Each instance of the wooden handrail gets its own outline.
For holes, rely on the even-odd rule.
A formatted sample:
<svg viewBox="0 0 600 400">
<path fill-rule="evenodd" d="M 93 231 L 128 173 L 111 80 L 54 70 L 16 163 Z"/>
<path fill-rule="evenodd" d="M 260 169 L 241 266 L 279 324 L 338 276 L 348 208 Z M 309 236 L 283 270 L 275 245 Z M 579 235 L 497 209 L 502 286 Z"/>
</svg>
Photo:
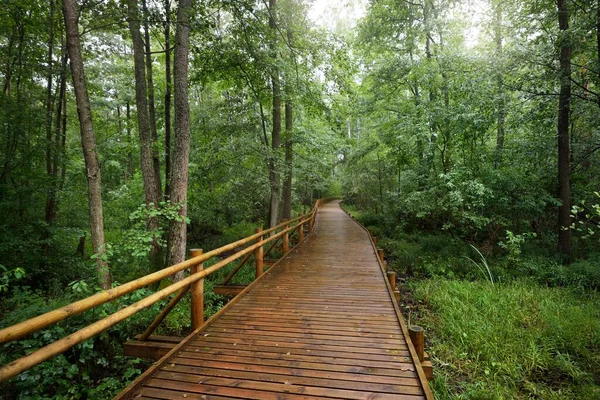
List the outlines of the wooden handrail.
<svg viewBox="0 0 600 400">
<path fill-rule="evenodd" d="M 0 330 L 0 344 L 2 344 L 19 339 L 46 327 L 63 320 L 69 317 L 77 315 L 90 309 L 116 299 L 124 295 L 171 276 L 180 271 L 207 260 L 222 253 L 246 244 L 265 234 L 272 232 L 284 226 L 288 222 L 284 222 L 274 227 L 266 230 L 259 234 L 255 234 L 206 253 L 198 257 L 191 258 L 182 262 L 150 274 L 127 283 L 105 291 L 100 292 L 94 295 L 41 315 L 6 328 Z M 314 213 L 316 209 L 308 213 L 291 220 L 296 221 L 301 218 Z"/>
<path fill-rule="evenodd" d="M 7 380 L 57 355 L 126 319 L 138 312 L 167 297 L 178 290 L 187 291 L 190 285 L 209 275 L 241 257 L 252 252 L 270 242 L 276 240 L 310 221 L 312 227 L 318 207 L 321 203 L 317 201 L 314 208 L 308 213 L 297 217 L 273 227 L 206 253 L 148 275 L 128 283 L 100 293 L 58 309 L 4 329 L 0 331 L 0 344 L 18 339 L 72 316 L 77 315 L 96 306 L 100 305 L 170 276 L 179 271 L 196 266 L 210 258 L 249 243 L 281 228 L 281 231 L 243 249 L 205 269 L 199 271 L 154 293 L 143 299 L 118 311 L 113 314 L 27 355 L 0 367 L 0 382 Z M 290 226 L 292 222 L 301 221 L 295 225 Z"/>
</svg>

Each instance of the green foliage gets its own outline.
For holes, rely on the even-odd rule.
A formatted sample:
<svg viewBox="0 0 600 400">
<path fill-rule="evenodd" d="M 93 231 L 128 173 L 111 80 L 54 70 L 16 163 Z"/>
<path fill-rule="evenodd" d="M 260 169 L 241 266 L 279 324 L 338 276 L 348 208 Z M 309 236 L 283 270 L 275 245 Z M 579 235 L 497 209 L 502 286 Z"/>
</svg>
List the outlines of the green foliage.
<svg viewBox="0 0 600 400">
<path fill-rule="evenodd" d="M 523 280 L 493 286 L 480 282 L 447 281 L 442 278 L 417 282 L 413 285 L 415 298 L 424 303 L 431 312 L 419 314 L 418 320 L 428 328 L 431 346 L 429 351 L 434 362 L 436 379 L 432 385 L 438 398 L 491 399 L 524 399 L 533 397 L 542 399 L 597 398 L 600 393 L 597 379 L 600 374 L 598 354 L 600 350 L 600 338 L 597 334 L 600 330 L 600 298 L 595 294 L 583 296 L 568 289 L 548 288 Z"/>
<path fill-rule="evenodd" d="M 521 254 L 521 247 L 525 242 L 529 238 L 534 238 L 538 235 L 533 232 L 528 232 L 521 234 L 516 235 L 507 229 L 505 241 L 499 243 L 499 246 L 503 248 L 508 251 L 508 256 L 511 261 L 517 261 Z"/>
<path fill-rule="evenodd" d="M 580 234 L 582 239 L 588 239 L 593 237 L 596 233 L 598 229 L 598 221 L 600 218 L 600 192 L 594 192 L 596 202 L 587 207 L 585 201 L 581 201 L 580 205 L 572 205 L 571 217 L 576 221 L 571 226 L 571 228 Z"/>
<path fill-rule="evenodd" d="M 0 293 L 7 292 L 10 286 L 25 276 L 25 270 L 21 268 L 16 268 L 9 271 L 7 268 L 0 264 Z"/>
<path fill-rule="evenodd" d="M 125 322 L 117 325 L 109 330 L 76 346 L 64 353 L 23 373 L 18 377 L 1 385 L 0 389 L 7 399 L 40 399 L 45 398 L 66 399 L 105 398 L 113 396 L 150 364 L 146 361 L 128 358 L 121 356 L 122 344 L 129 337 L 145 328 L 165 302 L 161 302 L 139 313 Z M 149 294 L 148 289 L 141 289 L 110 303 L 105 304 L 85 313 L 41 330 L 24 339 L 2 345 L 0 356 L 0 364 L 4 364 L 53 342 L 137 301 Z M 74 281 L 69 286 L 69 290 L 56 298 L 50 298 L 27 287 L 18 286 L 2 304 L 4 315 L 1 323 L 3 327 L 28 319 L 94 293 L 94 289 L 85 281 Z"/>
</svg>

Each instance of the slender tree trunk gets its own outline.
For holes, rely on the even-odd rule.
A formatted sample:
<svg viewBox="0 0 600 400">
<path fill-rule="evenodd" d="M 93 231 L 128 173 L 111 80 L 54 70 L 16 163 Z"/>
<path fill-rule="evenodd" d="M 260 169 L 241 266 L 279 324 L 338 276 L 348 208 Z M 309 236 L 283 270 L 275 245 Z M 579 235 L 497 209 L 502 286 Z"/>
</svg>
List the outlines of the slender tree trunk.
<svg viewBox="0 0 600 400">
<path fill-rule="evenodd" d="M 152 140 L 152 151 L 153 167 L 158 194 L 157 198 L 160 199 L 162 196 L 162 189 L 160 165 L 158 146 L 158 136 L 156 120 L 155 98 L 154 89 L 151 50 L 149 24 L 149 13 L 146 0 L 142 0 L 144 19 L 144 32 L 146 72 L 147 82 L 148 109 L 150 128 Z"/>
<path fill-rule="evenodd" d="M 191 0 L 180 0 L 177 15 L 177 23 L 175 37 L 175 44 L 173 65 L 174 69 L 175 136 L 175 146 L 174 150 L 170 197 L 172 202 L 181 206 L 180 214 L 184 219 L 187 215 L 187 200 L 188 170 L 190 147 L 190 123 L 188 93 L 188 65 L 190 41 L 189 36 L 189 24 L 188 20 L 191 9 Z M 184 261 L 186 253 L 187 226 L 185 221 L 171 221 L 169 231 L 168 265 Z M 184 274 L 177 274 L 176 279 L 182 278 Z"/>
<path fill-rule="evenodd" d="M 66 171 L 66 159 L 65 157 L 66 141 L 67 105 L 66 98 L 67 62 L 68 58 L 63 40 L 63 54 L 61 62 L 61 71 L 59 87 L 59 93 L 55 121 L 55 140 L 56 156 L 54 160 L 54 174 L 57 175 L 60 167 L 60 177 L 57 184 L 55 186 L 57 191 L 61 191 L 63 188 Z M 54 201 L 56 202 L 56 197 Z"/>
<path fill-rule="evenodd" d="M 103 222 L 103 214 L 101 188 L 101 174 L 92 120 L 92 116 L 85 78 L 83 62 L 80 48 L 77 17 L 78 12 L 75 0 L 63 0 L 63 8 L 67 40 L 67 47 L 69 56 L 73 83 L 76 99 L 82 139 L 82 144 L 87 173 L 91 234 L 93 249 L 96 256 L 96 263 L 97 273 L 100 285 L 104 289 L 109 289 L 111 285 L 111 278 L 109 268 L 104 256 L 106 252 Z"/>
<path fill-rule="evenodd" d="M 137 115 L 140 145 L 140 155 L 142 174 L 144 183 L 145 201 L 147 207 L 157 207 L 161 197 L 161 188 L 154 169 L 151 131 L 148 111 L 147 92 L 143 45 L 140 30 L 139 15 L 137 5 L 137 0 L 128 0 L 128 18 L 130 33 L 132 37 L 134 54 L 134 63 Z M 162 249 L 158 242 L 158 237 L 153 237 L 152 246 L 149 256 L 152 272 L 163 267 L 163 260 Z M 158 221 L 156 217 L 148 218 L 147 225 L 148 230 L 155 231 L 158 227 Z"/>
<path fill-rule="evenodd" d="M 61 82 L 62 112 L 62 116 L 60 126 L 57 126 L 57 136 L 60 129 L 60 155 L 59 164 L 61 173 L 60 174 L 60 178 L 58 186 L 59 191 L 63 191 L 66 174 L 66 149 L 67 127 L 67 106 L 66 83 L 66 69 L 67 55 L 64 55 L 64 65 L 63 69 L 64 75 Z M 57 112 L 57 118 L 60 116 Z"/>
<path fill-rule="evenodd" d="M 61 167 L 61 172 L 64 164 L 64 158 L 65 142 L 62 137 L 63 111 L 66 93 L 66 79 L 67 57 L 65 53 L 62 57 L 60 77 L 57 90 L 58 98 L 56 102 L 57 106 L 54 123 L 53 132 L 51 127 L 50 141 L 48 147 L 52 147 L 53 151 L 50 156 L 49 165 L 47 165 L 47 172 L 50 180 L 47 194 L 45 212 L 45 220 L 49 228 L 53 225 L 56 215 L 56 194 L 62 185 L 63 177 L 58 175 L 59 167 Z M 45 247 L 43 252 L 46 254 L 50 247 Z"/>
<path fill-rule="evenodd" d="M 505 107 L 504 77 L 503 60 L 503 44 L 502 27 L 503 15 L 502 0 L 496 2 L 494 13 L 494 31 L 496 50 L 496 61 L 495 65 L 496 71 L 497 99 L 497 138 L 496 143 L 495 158 L 494 162 L 495 168 L 499 168 L 502 163 L 502 161 L 505 133 L 505 116 L 506 112 Z"/>
<path fill-rule="evenodd" d="M 42 254 L 43 258 L 42 262 L 45 262 L 45 258 L 48 254 L 50 249 L 49 239 L 51 235 L 50 228 L 54 221 L 55 187 L 55 173 L 53 173 L 53 159 L 54 155 L 53 150 L 52 130 L 53 104 L 53 100 L 52 85 L 54 77 L 53 72 L 54 25 L 55 4 L 54 0 L 50 0 L 49 24 L 48 29 L 49 29 L 47 58 L 46 107 L 46 168 L 46 172 L 48 179 L 48 185 L 46 193 L 45 218 L 46 225 L 42 234 Z"/>
<path fill-rule="evenodd" d="M 285 153 L 285 178 L 283 186 L 283 219 L 291 219 L 292 201 L 293 164 L 293 106 L 291 100 L 287 100 L 285 104 L 285 126 L 286 130 Z"/>
<path fill-rule="evenodd" d="M 572 244 L 572 240 L 570 226 L 571 222 L 570 163 L 569 121 L 570 113 L 571 87 L 571 48 L 570 39 L 567 35 L 569 28 L 569 13 L 567 7 L 567 0 L 557 0 L 559 26 L 561 34 L 560 39 L 560 88 L 558 114 L 558 166 L 559 196 L 562 204 L 559 209 L 558 218 L 559 231 L 558 240 L 558 247 L 560 252 L 566 255 L 570 255 Z"/>
<path fill-rule="evenodd" d="M 600 76 L 600 0 L 597 0 L 596 24 L 596 29 L 597 51 L 597 59 L 596 74 L 599 78 Z M 598 100 L 598 104 L 600 107 L 600 97 Z"/>
<path fill-rule="evenodd" d="M 430 68 L 432 68 L 433 52 L 431 48 L 432 46 L 432 42 L 430 21 L 433 5 L 430 0 L 424 0 L 423 7 L 423 18 L 425 30 L 425 48 L 426 58 Z M 430 169 L 435 169 L 435 159 L 436 137 L 437 126 L 436 121 L 433 121 L 430 128 L 431 132 L 430 139 L 430 146 L 429 144 L 430 151 L 426 156 L 427 162 L 426 167 Z M 429 81 L 429 107 L 432 111 L 435 106 L 436 94 L 432 80 Z"/>
<path fill-rule="evenodd" d="M 134 173 L 134 168 L 132 148 L 133 144 L 133 139 L 131 133 L 131 112 L 130 101 L 126 99 L 126 117 L 127 123 L 126 127 L 127 143 L 128 148 L 127 155 L 127 167 L 125 171 L 125 181 L 128 177 L 132 177 Z"/>
<path fill-rule="evenodd" d="M 277 38 L 277 30 L 275 14 L 276 0 L 269 0 L 269 26 L 272 32 L 272 37 L 270 45 L 271 55 L 273 64 L 271 72 L 271 77 L 273 96 L 273 119 L 272 138 L 271 142 L 272 146 L 272 155 L 270 161 L 269 181 L 271 190 L 270 199 L 270 207 L 269 226 L 273 227 L 277 225 L 278 219 L 280 195 L 280 176 L 278 164 L 278 154 L 281 143 L 281 92 L 279 75 L 279 71 L 276 65 L 277 52 L 276 48 Z"/>
<path fill-rule="evenodd" d="M 172 85 L 171 78 L 171 36 L 170 27 L 171 23 L 170 16 L 171 15 L 170 10 L 171 4 L 170 0 L 165 1 L 166 18 L 164 34 L 165 38 L 165 73 L 166 85 L 164 103 L 165 111 L 165 189 L 164 193 L 167 200 L 170 196 L 171 166 L 171 89 Z"/>
<path fill-rule="evenodd" d="M 49 33 L 47 46 L 48 45 L 47 59 L 46 61 L 47 65 L 46 88 L 46 127 L 45 125 L 46 133 L 46 172 L 48 176 L 51 176 L 52 170 L 51 171 L 52 161 L 52 127 L 53 105 L 52 83 L 54 78 L 53 73 L 53 59 L 54 37 L 54 8 L 55 4 L 54 0 L 50 0 L 49 26 L 48 27 Z"/>
<path fill-rule="evenodd" d="M 143 45 L 140 32 L 139 15 L 137 7 L 137 0 L 128 0 L 128 16 L 130 32 L 132 36 L 134 55 L 135 87 L 135 93 L 140 145 L 140 155 L 142 172 L 144 183 L 146 203 L 148 204 L 152 203 L 156 206 L 160 197 L 160 189 L 157 184 L 153 164 L 151 131 L 148 111 L 147 92 Z"/>
</svg>

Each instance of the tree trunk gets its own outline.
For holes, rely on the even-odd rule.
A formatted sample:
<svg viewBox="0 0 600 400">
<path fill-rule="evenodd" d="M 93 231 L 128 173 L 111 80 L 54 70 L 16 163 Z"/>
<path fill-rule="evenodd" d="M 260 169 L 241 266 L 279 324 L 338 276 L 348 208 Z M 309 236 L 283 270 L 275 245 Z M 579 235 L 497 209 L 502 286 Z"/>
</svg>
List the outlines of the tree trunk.
<svg viewBox="0 0 600 400">
<path fill-rule="evenodd" d="M 134 64 L 137 114 L 140 146 L 140 155 L 142 174 L 144 183 L 145 201 L 147 207 L 157 207 L 161 197 L 161 188 L 155 172 L 153 158 L 152 142 L 150 122 L 148 112 L 147 92 L 143 45 L 140 32 L 139 15 L 137 7 L 137 0 L 128 0 L 128 19 L 130 31 L 132 37 L 134 54 Z M 163 258 L 162 249 L 158 242 L 158 238 L 154 237 L 152 241 L 152 245 L 149 256 L 149 260 L 151 265 L 151 271 L 155 271 L 163 267 Z M 149 230 L 154 231 L 158 228 L 158 218 L 148 218 L 147 227 Z"/>
<path fill-rule="evenodd" d="M 596 48 L 597 54 L 597 59 L 596 74 L 600 79 L 600 0 L 597 0 L 596 24 L 596 32 L 597 50 Z M 598 104 L 600 107 L 600 96 L 598 99 Z"/>
<path fill-rule="evenodd" d="M 502 160 L 505 132 L 505 113 L 506 115 L 505 105 L 503 57 L 503 46 L 502 25 L 503 15 L 502 0 L 499 0 L 495 5 L 494 16 L 494 25 L 496 52 L 496 60 L 495 64 L 496 72 L 497 98 L 497 137 L 495 155 L 494 165 L 496 169 L 500 167 Z"/>
<path fill-rule="evenodd" d="M 180 214 L 184 219 L 187 215 L 187 198 L 188 170 L 190 147 L 190 129 L 188 91 L 188 79 L 189 37 L 189 26 L 188 19 L 191 7 L 191 0 L 180 0 L 177 15 L 177 24 L 175 36 L 175 42 L 173 66 L 174 77 L 175 129 L 175 146 L 174 150 L 170 197 L 172 202 L 181 206 Z M 171 221 L 169 229 L 168 246 L 168 264 L 171 265 L 183 261 L 186 254 L 186 246 L 187 226 L 185 221 Z M 174 279 L 179 279 L 183 277 L 183 273 L 178 273 Z"/>
<path fill-rule="evenodd" d="M 131 134 L 131 112 L 130 101 L 126 99 L 126 113 L 127 125 L 126 130 L 128 151 L 127 152 L 127 167 L 125 171 L 125 180 L 127 180 L 127 176 L 132 177 L 134 173 L 134 169 L 133 158 L 132 150 L 133 142 Z"/>
<path fill-rule="evenodd" d="M 62 100 L 62 108 L 59 104 L 57 111 L 56 134 L 56 140 L 60 149 L 59 152 L 59 158 L 57 168 L 60 167 L 60 177 L 58 185 L 58 191 L 63 191 L 66 175 L 66 148 L 67 126 L 67 93 L 66 95 L 67 65 L 68 56 L 66 53 L 66 47 L 65 47 L 62 64 L 61 77 L 61 86 L 60 97 Z"/>
<path fill-rule="evenodd" d="M 66 143 L 67 107 L 66 89 L 67 71 L 67 63 L 68 57 L 63 39 L 63 49 L 64 53 L 62 57 L 61 66 L 60 84 L 59 95 L 57 105 L 55 125 L 55 138 L 56 156 L 54 162 L 54 170 L 55 176 L 58 175 L 58 171 L 60 167 L 60 177 L 55 187 L 57 191 L 61 191 L 63 189 L 66 173 L 66 159 L 65 155 Z"/>
<path fill-rule="evenodd" d="M 272 37 L 270 45 L 271 55 L 273 64 L 271 72 L 271 76 L 273 96 L 273 116 L 272 138 L 271 142 L 273 151 L 269 163 L 270 170 L 269 173 L 269 179 L 271 192 L 270 197 L 270 207 L 269 226 L 273 227 L 277 225 L 279 208 L 280 194 L 280 176 L 278 166 L 278 151 L 280 147 L 281 135 L 281 92 L 279 76 L 279 71 L 276 65 L 277 51 L 276 52 L 277 35 L 277 31 L 275 14 L 276 0 L 269 0 L 269 26 L 272 32 Z"/>
<path fill-rule="evenodd" d="M 143 45 L 140 30 L 139 18 L 137 6 L 137 0 L 128 0 L 128 19 L 130 32 L 132 36 L 134 55 L 135 87 L 135 92 L 140 145 L 140 152 L 142 173 L 144 182 L 145 198 L 147 204 L 153 203 L 156 206 L 160 197 L 160 189 L 157 184 L 153 164 L 151 131 L 148 111 L 147 92 Z"/>
<path fill-rule="evenodd" d="M 293 107 L 291 100 L 287 100 L 285 106 L 285 127 L 286 131 L 285 154 L 285 178 L 283 186 L 283 219 L 291 219 L 292 201 L 292 189 L 293 167 Z"/>
<path fill-rule="evenodd" d="M 53 149 L 52 153 L 47 153 L 47 172 L 49 179 L 49 185 L 47 193 L 45 212 L 45 222 L 49 228 L 53 225 L 56 215 L 56 194 L 62 186 L 63 178 L 62 170 L 64 169 L 64 153 L 66 140 L 63 136 L 63 108 L 66 113 L 66 107 L 64 106 L 66 93 L 66 79 L 67 57 L 65 53 L 62 57 L 60 77 L 57 89 L 57 93 L 58 97 L 56 102 L 57 106 L 55 116 L 54 126 L 51 130 L 48 140 L 48 147 Z M 44 244 L 43 254 L 46 254 L 49 249 L 48 244 Z M 58 175 L 60 165 L 61 171 L 60 179 Z"/>
<path fill-rule="evenodd" d="M 53 95 L 52 91 L 53 75 L 53 59 L 54 37 L 54 17 L 55 1 L 51 0 L 49 5 L 50 9 L 48 31 L 49 29 L 47 60 L 46 105 L 46 124 L 45 128 L 46 132 L 46 174 L 48 178 L 48 186 L 46 192 L 45 219 L 46 225 L 42 230 L 42 263 L 44 263 L 50 249 L 50 228 L 53 223 L 55 214 L 55 173 L 53 173 L 53 142 L 52 138 L 53 130 Z"/>
<path fill-rule="evenodd" d="M 427 63 L 429 64 L 428 68 L 432 68 L 433 52 L 431 48 L 432 46 L 432 42 L 430 20 L 433 4 L 430 3 L 430 0 L 425 0 L 423 4 L 423 20 L 425 31 L 425 50 Z M 426 168 L 435 170 L 435 156 L 436 140 L 437 122 L 433 120 L 430 127 L 431 134 L 429 140 L 429 152 L 425 155 L 424 160 L 426 160 Z M 435 109 L 436 94 L 432 78 L 430 78 L 428 83 L 429 89 L 429 106 L 430 112 Z"/>
<path fill-rule="evenodd" d="M 164 194 L 166 200 L 170 197 L 171 165 L 171 89 L 172 85 L 171 78 L 171 40 L 170 26 L 171 22 L 170 17 L 170 10 L 171 4 L 170 0 L 166 0 L 165 4 L 166 16 L 165 29 L 164 33 L 165 39 L 165 75 L 166 83 L 164 103 L 165 111 L 165 189 Z"/>
<path fill-rule="evenodd" d="M 571 252 L 572 242 L 572 237 L 570 227 L 571 223 L 570 164 L 569 120 L 570 114 L 571 86 L 571 48 L 570 39 L 567 35 L 569 28 L 569 15 L 567 7 L 566 0 L 557 0 L 559 26 L 561 34 L 559 42 L 560 46 L 560 88 L 558 114 L 558 166 L 559 196 L 562 204 L 559 209 L 558 218 L 559 231 L 558 234 L 558 247 L 560 252 L 568 256 Z"/>
<path fill-rule="evenodd" d="M 101 188 L 101 174 L 97 151 L 95 134 L 93 129 L 92 116 L 85 78 L 83 62 L 80 48 L 77 17 L 78 13 L 75 0 L 63 0 L 63 8 L 67 40 L 67 47 L 70 61 L 73 84 L 76 98 L 82 143 L 87 173 L 89 209 L 92 243 L 94 252 L 96 256 L 96 263 L 97 273 L 100 285 L 104 289 L 109 289 L 111 285 L 111 277 L 107 262 L 105 258 L 106 248 L 103 225 L 103 214 Z"/>
<path fill-rule="evenodd" d="M 153 167 L 158 194 L 157 198 L 160 199 L 162 196 L 162 189 L 160 165 L 158 146 L 158 137 L 156 119 L 155 99 L 154 90 L 150 37 L 148 17 L 149 13 L 146 0 L 142 0 L 144 18 L 145 50 L 146 73 L 147 81 L 148 110 L 152 144 L 152 151 Z"/>
</svg>

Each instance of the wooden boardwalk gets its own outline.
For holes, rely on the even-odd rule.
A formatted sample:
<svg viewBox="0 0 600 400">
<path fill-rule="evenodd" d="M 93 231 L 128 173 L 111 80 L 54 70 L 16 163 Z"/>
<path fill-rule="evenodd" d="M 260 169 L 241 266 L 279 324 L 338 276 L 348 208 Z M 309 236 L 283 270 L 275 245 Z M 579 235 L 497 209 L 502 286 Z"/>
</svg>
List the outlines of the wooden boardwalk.
<svg viewBox="0 0 600 400">
<path fill-rule="evenodd" d="M 412 346 L 406 341 L 407 334 L 369 235 L 340 209 L 338 202 L 330 202 L 319 209 L 315 229 L 305 242 L 298 246 L 197 331 L 185 339 L 130 386 L 117 398 L 164 399 L 314 399 L 318 398 L 351 399 L 423 399 L 432 397 Z"/>
</svg>

